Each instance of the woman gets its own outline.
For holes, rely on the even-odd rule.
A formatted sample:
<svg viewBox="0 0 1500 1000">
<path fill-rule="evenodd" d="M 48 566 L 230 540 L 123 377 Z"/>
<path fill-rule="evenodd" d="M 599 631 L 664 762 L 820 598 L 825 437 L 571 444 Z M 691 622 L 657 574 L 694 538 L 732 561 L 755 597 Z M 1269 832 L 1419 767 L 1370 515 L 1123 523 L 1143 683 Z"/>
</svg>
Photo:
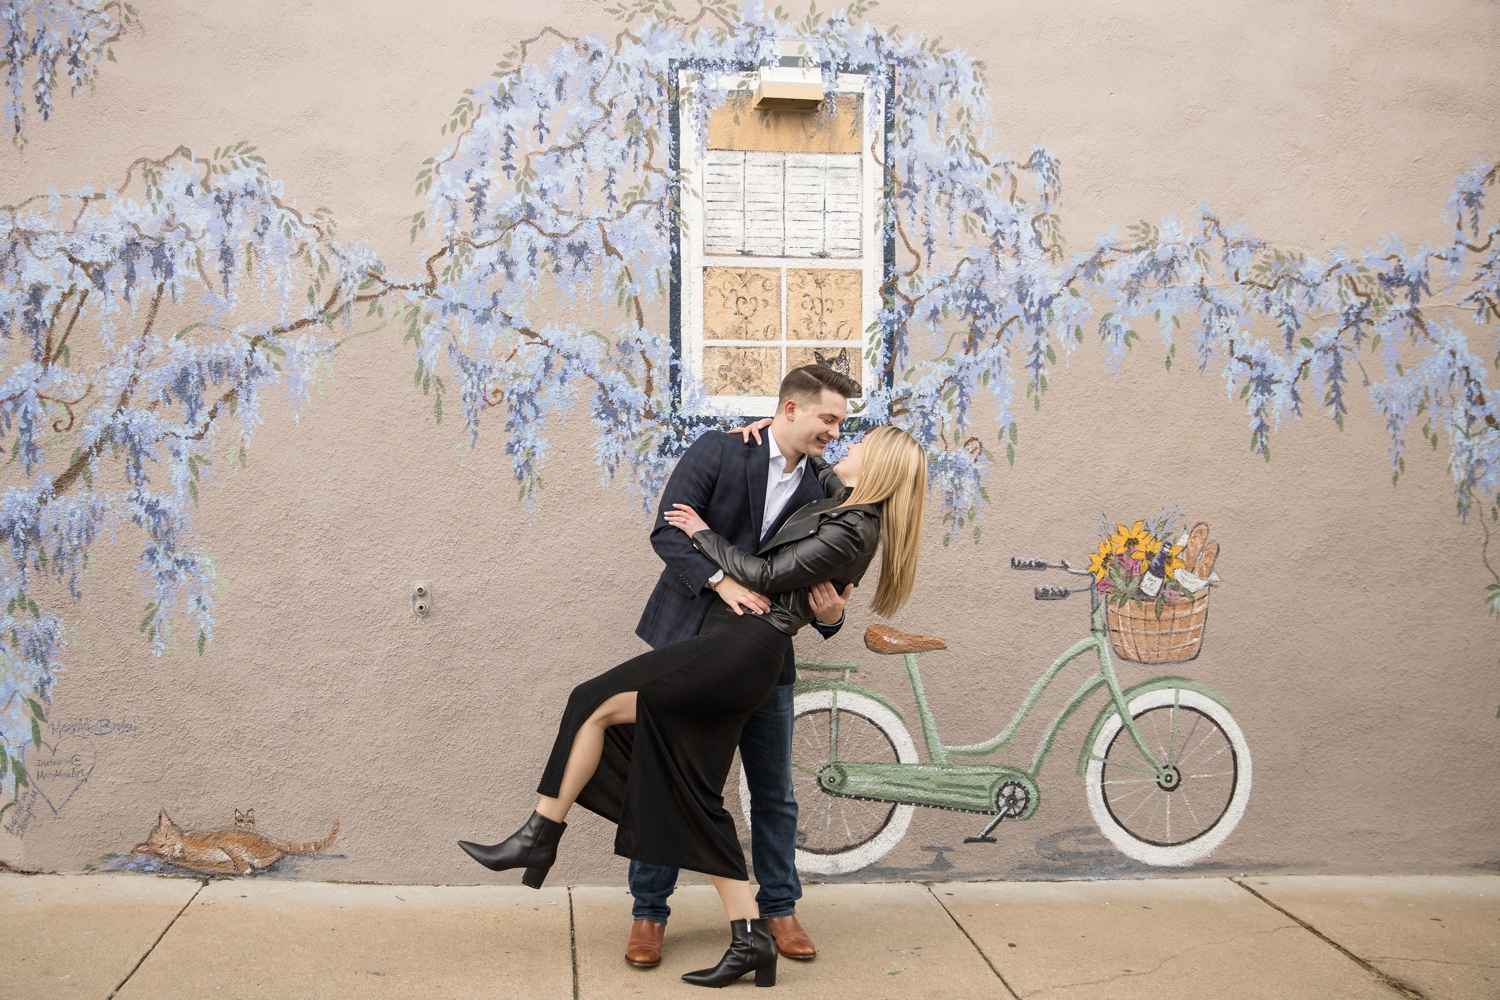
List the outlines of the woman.
<svg viewBox="0 0 1500 1000">
<path fill-rule="evenodd" d="M 799 510 L 757 556 L 742 552 L 715 535 L 690 507 L 681 504 L 664 516 L 730 577 L 773 598 L 764 616 L 738 615 L 716 600 L 698 637 L 643 654 L 574 688 L 538 789 L 541 796 L 529 821 L 506 841 L 490 846 L 459 842 L 472 857 L 493 870 L 526 868 L 523 884 L 539 888 L 555 858 L 566 815 L 575 801 L 618 824 L 615 852 L 627 858 L 709 874 L 731 920 L 731 945 L 717 967 L 683 975 L 685 982 L 721 987 L 754 970 L 757 985 L 774 985 L 777 952 L 766 921 L 759 919 L 733 819 L 723 806 L 722 793 L 743 724 L 773 691 L 790 638 L 813 618 L 807 588 L 826 579 L 838 590 L 860 581 L 878 546 L 883 549 L 881 577 L 872 606 L 878 614 L 889 616 L 903 605 L 912 589 L 926 488 L 926 452 L 904 431 L 885 426 L 871 431 L 834 470 L 852 489 L 845 499 L 818 501 Z"/>
</svg>

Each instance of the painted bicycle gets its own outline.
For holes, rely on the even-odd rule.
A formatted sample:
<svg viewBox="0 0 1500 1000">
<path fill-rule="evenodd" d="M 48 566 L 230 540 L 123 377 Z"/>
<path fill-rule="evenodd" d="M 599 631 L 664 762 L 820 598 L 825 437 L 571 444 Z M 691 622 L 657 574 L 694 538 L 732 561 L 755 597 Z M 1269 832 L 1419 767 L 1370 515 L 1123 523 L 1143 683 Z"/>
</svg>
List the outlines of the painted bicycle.
<svg viewBox="0 0 1500 1000">
<path fill-rule="evenodd" d="M 1065 722 L 1099 691 L 1106 695 L 1080 751 L 1078 766 L 1092 816 L 1103 834 L 1125 855 L 1153 866 L 1184 866 L 1206 857 L 1230 835 L 1244 812 L 1251 788 L 1251 757 L 1225 696 L 1184 677 L 1160 676 L 1122 689 L 1112 662 L 1103 601 L 1091 574 L 1061 562 L 1012 558 L 1013 570 L 1056 570 L 1089 578 L 1091 633 L 1068 648 L 1037 679 L 1002 733 L 981 744 L 943 744 L 924 692 L 916 654 L 947 646 L 940 637 L 905 634 L 879 624 L 866 630 L 866 644 L 873 652 L 903 655 L 926 750 L 927 762 L 921 762 L 905 721 L 891 700 L 850 680 L 859 665 L 799 659 L 794 695 L 793 774 L 800 811 L 796 865 L 805 873 L 844 875 L 874 863 L 901 842 L 916 806 L 992 816 L 987 826 L 964 843 L 995 843 L 992 833 L 1001 822 L 1031 819 L 1041 804 L 1040 771 Z M 1084 681 L 1044 731 L 1028 767 L 962 762 L 995 754 L 1010 744 L 1047 688 L 1070 666 L 1093 652 L 1099 669 Z M 1084 587 L 1038 586 L 1036 600 L 1060 600 L 1085 591 Z M 748 823 L 749 791 L 741 774 L 741 799 Z"/>
</svg>

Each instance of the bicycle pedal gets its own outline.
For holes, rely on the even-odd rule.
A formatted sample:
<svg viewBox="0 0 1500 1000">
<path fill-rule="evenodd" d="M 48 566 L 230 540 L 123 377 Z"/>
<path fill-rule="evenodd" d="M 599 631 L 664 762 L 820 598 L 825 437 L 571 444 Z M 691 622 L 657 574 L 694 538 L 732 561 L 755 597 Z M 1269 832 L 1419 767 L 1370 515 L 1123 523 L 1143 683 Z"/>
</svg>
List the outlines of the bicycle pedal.
<svg viewBox="0 0 1500 1000">
<path fill-rule="evenodd" d="M 966 837 L 963 843 L 997 843 L 997 839 L 990 836 L 974 836 L 970 837 Z"/>
</svg>

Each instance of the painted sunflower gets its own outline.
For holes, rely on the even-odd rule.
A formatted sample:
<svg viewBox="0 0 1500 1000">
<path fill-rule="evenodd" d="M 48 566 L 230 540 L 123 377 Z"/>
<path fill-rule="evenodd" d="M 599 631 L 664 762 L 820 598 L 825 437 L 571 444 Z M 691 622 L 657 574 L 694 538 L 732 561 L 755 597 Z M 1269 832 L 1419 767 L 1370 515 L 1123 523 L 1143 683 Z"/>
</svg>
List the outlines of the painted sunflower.
<svg viewBox="0 0 1500 1000">
<path fill-rule="evenodd" d="M 1105 540 L 1100 543 L 1096 552 L 1090 555 L 1088 569 L 1094 576 L 1097 581 L 1102 581 L 1107 577 L 1110 559 L 1115 555 L 1109 540 Z"/>
</svg>

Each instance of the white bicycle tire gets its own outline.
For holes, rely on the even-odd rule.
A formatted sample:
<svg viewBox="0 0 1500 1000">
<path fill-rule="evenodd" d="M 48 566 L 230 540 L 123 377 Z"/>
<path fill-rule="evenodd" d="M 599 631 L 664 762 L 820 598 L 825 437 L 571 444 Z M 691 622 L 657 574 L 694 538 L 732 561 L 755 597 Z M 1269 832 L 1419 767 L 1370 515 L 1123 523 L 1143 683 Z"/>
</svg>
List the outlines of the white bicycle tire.
<svg viewBox="0 0 1500 1000">
<path fill-rule="evenodd" d="M 822 875 L 839 875 L 852 873 L 873 864 L 892 850 L 905 836 L 915 807 L 909 804 L 897 804 L 884 827 L 870 840 L 837 854 L 820 854 L 797 849 L 796 868 L 800 873 Z M 884 733 L 895 749 L 898 762 L 916 764 L 918 760 L 916 748 L 908 731 L 899 716 L 878 701 L 855 692 L 838 691 L 838 710 L 861 716 Z M 811 712 L 832 710 L 833 691 L 823 690 L 803 693 L 795 697 L 793 711 L 794 718 Z M 750 791 L 742 766 L 740 772 L 740 798 L 746 826 L 750 825 Z"/>
<path fill-rule="evenodd" d="M 1117 734 L 1123 729 L 1123 721 L 1118 712 L 1112 712 L 1094 741 L 1085 779 L 1088 804 L 1097 826 L 1116 848 L 1133 859 L 1153 866 L 1180 867 L 1197 862 L 1215 851 L 1233 831 L 1242 817 L 1250 795 L 1252 771 L 1250 752 L 1242 732 L 1227 708 L 1211 698 L 1189 689 L 1166 688 L 1140 694 L 1130 701 L 1128 709 L 1132 719 L 1149 709 L 1171 706 L 1174 702 L 1207 715 L 1226 735 L 1235 753 L 1236 779 L 1228 807 L 1215 824 L 1201 835 L 1182 844 L 1166 846 L 1142 842 L 1118 823 L 1103 799 L 1103 757 Z"/>
</svg>

